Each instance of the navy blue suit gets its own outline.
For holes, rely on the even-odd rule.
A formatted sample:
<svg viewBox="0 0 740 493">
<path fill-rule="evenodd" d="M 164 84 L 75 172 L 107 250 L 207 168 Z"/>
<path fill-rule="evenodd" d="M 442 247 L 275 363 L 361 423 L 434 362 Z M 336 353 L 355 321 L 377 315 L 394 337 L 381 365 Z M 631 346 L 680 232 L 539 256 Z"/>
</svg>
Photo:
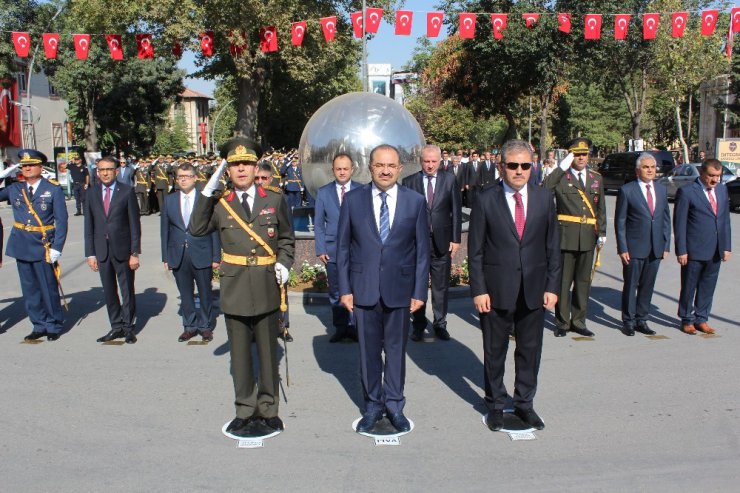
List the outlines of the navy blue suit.
<svg viewBox="0 0 740 493">
<path fill-rule="evenodd" d="M 676 194 L 674 210 L 674 224 L 675 252 L 677 256 L 688 255 L 688 263 L 681 267 L 681 288 L 678 313 L 683 325 L 689 325 L 707 322 L 722 259 L 725 251 L 731 251 L 731 233 L 729 213 L 729 201 L 726 186 L 720 183 L 713 190 L 718 208 L 716 216 L 704 191 L 703 183 L 698 179 L 694 183 L 681 187 Z"/>
<path fill-rule="evenodd" d="M 339 335 L 347 334 L 350 318 L 347 310 L 339 303 L 339 292 L 337 262 L 337 233 L 339 221 L 340 209 L 339 197 L 336 188 L 336 181 L 332 181 L 318 189 L 315 204 L 314 230 L 315 234 L 315 251 L 317 256 L 326 254 L 330 257 L 326 265 L 329 289 L 329 299 L 332 306 L 333 323 Z M 361 185 L 357 182 L 349 181 L 345 186 L 345 194 Z"/>
<path fill-rule="evenodd" d="M 181 299 L 181 313 L 185 332 L 202 332 L 210 329 L 213 316 L 212 263 L 220 263 L 221 246 L 217 232 L 198 237 L 191 235 L 189 227 L 184 222 L 181 206 L 181 190 L 166 196 L 161 213 L 161 241 L 162 259 L 173 272 Z M 201 306 L 196 310 L 193 287 L 194 283 L 197 287 Z M 201 194 L 194 190 L 191 208 L 191 213 Z"/>
<path fill-rule="evenodd" d="M 7 244 L 6 254 L 16 260 L 25 307 L 35 332 L 58 334 L 63 330 L 63 313 L 57 284 L 52 265 L 46 261 L 46 251 L 40 231 L 26 231 L 13 225 Z M 44 225 L 51 226 L 46 233 L 46 239 L 52 249 L 62 252 L 67 237 L 68 216 L 64 194 L 61 187 L 41 178 L 34 186 L 33 198 L 30 202 Z M 23 195 L 24 190 L 28 196 L 27 184 L 23 182 L 15 182 L 0 191 L 0 201 L 8 200 L 13 210 L 13 216 L 16 224 L 37 227 L 38 223 L 26 204 Z"/>
<path fill-rule="evenodd" d="M 628 264 L 623 266 L 623 287 L 621 305 L 623 325 L 632 327 L 646 324 L 649 312 L 654 286 L 661 260 L 665 252 L 670 250 L 671 223 L 666 188 L 656 181 L 651 182 L 654 198 L 654 213 L 650 212 L 646 198 L 642 191 L 639 179 L 621 186 L 617 199 L 614 222 L 618 254 L 629 253 L 630 260 Z"/>
<path fill-rule="evenodd" d="M 303 190 L 302 170 L 300 166 L 293 167 L 291 163 L 287 163 L 281 170 L 281 174 L 284 178 L 284 188 L 286 195 L 287 202 L 291 210 L 295 207 L 301 207 L 301 193 Z"/>
<path fill-rule="evenodd" d="M 368 184 L 347 193 L 341 208 L 337 237 L 337 261 L 340 296 L 352 294 L 360 347 L 362 381 L 367 413 L 386 410 L 392 414 L 402 411 L 405 403 L 403 391 L 405 376 L 405 352 L 410 322 L 408 312 L 412 298 L 425 302 L 427 297 L 430 251 L 426 204 L 424 198 L 417 193 L 403 186 L 397 186 L 397 200 L 394 217 L 387 240 L 382 244 L 375 218 L 373 199 L 373 184 Z M 385 366 L 381 359 L 385 351 Z"/>
<path fill-rule="evenodd" d="M 136 170 L 131 166 L 128 165 L 124 167 L 122 166 L 118 168 L 118 173 L 116 179 L 117 182 L 133 187 L 135 186 L 135 178 Z"/>
</svg>

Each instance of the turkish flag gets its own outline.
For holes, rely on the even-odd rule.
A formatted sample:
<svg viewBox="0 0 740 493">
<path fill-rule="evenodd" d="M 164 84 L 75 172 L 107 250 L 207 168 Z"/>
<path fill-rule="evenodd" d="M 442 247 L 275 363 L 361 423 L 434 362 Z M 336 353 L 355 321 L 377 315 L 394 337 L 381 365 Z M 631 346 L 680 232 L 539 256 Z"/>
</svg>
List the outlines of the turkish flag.
<svg viewBox="0 0 740 493">
<path fill-rule="evenodd" d="M 19 147 L 21 143 L 19 108 L 12 102 L 17 101 L 18 95 L 17 81 L 14 77 L 7 87 L 0 87 L 0 147 Z"/>
<path fill-rule="evenodd" d="M 84 60 L 87 59 L 89 50 L 90 42 L 90 34 L 73 34 L 73 40 L 75 48 L 76 58 L 80 60 Z"/>
<path fill-rule="evenodd" d="M 351 14 L 351 21 L 355 37 L 360 39 L 363 35 L 363 23 L 362 12 L 358 11 Z"/>
<path fill-rule="evenodd" d="M 602 16 L 601 14 L 586 14 L 584 20 L 584 39 L 595 40 L 600 39 L 601 34 Z"/>
<path fill-rule="evenodd" d="M 44 47 L 45 55 L 47 59 L 55 59 L 57 55 L 58 48 L 59 42 L 59 34 L 55 33 L 43 33 L 42 38 Z"/>
<path fill-rule="evenodd" d="M 305 21 L 300 21 L 292 24 L 291 31 L 291 41 L 293 46 L 301 47 L 305 35 L 307 24 Z"/>
<path fill-rule="evenodd" d="M 115 35 L 105 35 L 105 37 L 110 53 L 112 60 L 123 60 L 124 59 L 121 40 L 121 35 L 113 34 Z"/>
<path fill-rule="evenodd" d="M 176 41 L 173 45 L 172 48 L 172 54 L 178 59 L 180 59 L 182 55 L 183 51 L 181 43 Z"/>
<path fill-rule="evenodd" d="M 152 38 L 151 34 L 136 34 L 136 37 L 138 56 L 139 59 L 150 59 L 154 58 L 154 51 L 152 43 Z"/>
<path fill-rule="evenodd" d="M 731 30 L 734 34 L 734 32 L 740 32 L 740 7 L 736 7 L 731 10 Z"/>
<path fill-rule="evenodd" d="M 713 34 L 715 30 L 718 14 L 718 10 L 706 10 L 702 12 L 702 19 L 701 36 L 709 36 Z"/>
<path fill-rule="evenodd" d="M 444 12 L 427 12 L 427 37 L 438 37 L 440 32 L 444 17 Z"/>
<path fill-rule="evenodd" d="M 379 8 L 366 8 L 366 32 L 374 34 L 378 32 L 379 27 L 381 19 L 382 19 L 383 9 Z"/>
<path fill-rule="evenodd" d="M 12 39 L 15 49 L 17 56 L 23 58 L 28 57 L 31 45 L 30 37 L 30 33 L 26 32 L 12 32 Z"/>
<path fill-rule="evenodd" d="M 678 38 L 683 37 L 688 17 L 688 12 L 674 12 L 672 15 L 672 38 Z"/>
<path fill-rule="evenodd" d="M 325 17 L 320 19 L 322 29 L 326 42 L 330 42 L 334 40 L 336 32 L 336 16 L 332 16 L 330 17 Z"/>
<path fill-rule="evenodd" d="M 646 40 L 651 39 L 655 39 L 656 34 L 659 23 L 660 13 L 647 13 L 643 15 L 643 39 Z"/>
<path fill-rule="evenodd" d="M 502 13 L 497 13 L 495 14 L 491 14 L 491 18 L 493 34 L 494 38 L 498 40 L 503 39 L 504 36 L 503 31 L 506 29 L 507 25 L 508 14 Z"/>
<path fill-rule="evenodd" d="M 629 26 L 631 18 L 631 14 L 618 14 L 615 16 L 614 29 L 614 38 L 617 40 L 624 40 L 626 39 Z"/>
<path fill-rule="evenodd" d="M 277 31 L 275 26 L 268 26 L 260 29 L 260 46 L 261 50 L 265 53 L 271 52 L 278 51 L 278 46 Z"/>
<path fill-rule="evenodd" d="M 532 28 L 538 21 L 540 17 L 540 13 L 525 13 L 521 15 L 523 16 L 522 17 L 525 21 L 525 26 L 528 28 Z"/>
<path fill-rule="evenodd" d="M 476 13 L 459 13 L 459 27 L 460 37 L 463 39 L 473 39 L 475 36 Z"/>
<path fill-rule="evenodd" d="M 206 31 L 199 34 L 201 48 L 203 55 L 210 58 L 213 54 L 214 42 L 214 31 Z"/>
<path fill-rule="evenodd" d="M 558 13 L 558 23 L 559 25 L 558 30 L 565 33 L 571 33 L 571 13 Z"/>
<path fill-rule="evenodd" d="M 398 10 L 396 12 L 395 35 L 410 35 L 411 33 L 413 17 L 413 11 L 409 10 Z"/>
<path fill-rule="evenodd" d="M 206 145 L 207 133 L 207 126 L 205 122 L 201 122 L 200 124 L 199 122 L 199 127 L 200 137 L 202 145 Z"/>
</svg>

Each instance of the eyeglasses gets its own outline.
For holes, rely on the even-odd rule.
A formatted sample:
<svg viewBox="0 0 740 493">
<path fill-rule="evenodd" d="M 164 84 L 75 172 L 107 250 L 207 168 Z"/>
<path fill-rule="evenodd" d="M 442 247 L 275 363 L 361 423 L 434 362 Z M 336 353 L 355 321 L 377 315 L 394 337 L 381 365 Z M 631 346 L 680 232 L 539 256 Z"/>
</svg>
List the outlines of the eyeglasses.
<svg viewBox="0 0 740 493">
<path fill-rule="evenodd" d="M 509 162 L 505 163 L 505 165 L 508 170 L 512 170 L 513 171 L 520 167 L 524 171 L 528 170 L 531 168 L 532 164 L 531 162 L 520 163 L 514 162 Z"/>
<path fill-rule="evenodd" d="M 266 181 L 270 179 L 272 177 L 267 177 L 257 176 L 253 179 L 256 181 Z"/>
<path fill-rule="evenodd" d="M 393 170 L 398 169 L 402 166 L 400 164 L 392 163 L 387 164 L 381 163 L 375 163 L 371 165 L 373 169 L 380 170 L 386 168 L 392 169 Z"/>
<path fill-rule="evenodd" d="M 115 172 L 116 168 L 97 168 L 99 172 Z"/>
</svg>

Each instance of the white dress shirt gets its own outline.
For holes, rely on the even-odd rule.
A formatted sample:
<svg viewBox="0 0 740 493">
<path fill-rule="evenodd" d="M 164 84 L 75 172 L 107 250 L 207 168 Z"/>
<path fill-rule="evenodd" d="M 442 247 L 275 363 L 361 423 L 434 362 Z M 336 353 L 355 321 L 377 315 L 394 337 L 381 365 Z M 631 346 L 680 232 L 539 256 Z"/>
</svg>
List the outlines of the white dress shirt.
<svg viewBox="0 0 740 493">
<path fill-rule="evenodd" d="M 337 197 L 339 202 L 340 206 L 342 205 L 342 187 L 344 187 L 345 194 L 350 191 L 350 182 L 345 183 L 347 184 L 341 185 L 335 181 L 335 185 Z"/>
<path fill-rule="evenodd" d="M 512 219 L 516 222 L 516 217 L 515 213 L 516 201 L 514 198 L 515 190 L 505 183 L 507 182 L 501 182 L 503 183 L 505 198 L 511 214 Z M 528 199 L 527 186 L 525 185 L 519 192 L 521 196 L 524 209 L 525 220 L 526 220 L 528 208 Z"/>
<path fill-rule="evenodd" d="M 388 208 L 389 216 L 389 228 L 391 228 L 392 230 L 397 200 L 398 186 L 395 185 L 387 191 L 386 203 Z M 381 190 L 376 187 L 373 182 L 372 188 L 373 206 L 376 223 L 379 231 L 380 219 L 380 210 L 382 202 L 380 196 Z"/>
<path fill-rule="evenodd" d="M 191 216 L 194 206 L 195 196 L 197 191 L 194 187 L 188 195 L 180 190 L 180 210 L 183 215 L 183 220 L 187 228 L 188 223 L 184 217 L 185 207 L 185 197 L 187 197 L 189 201 L 190 212 Z"/>
<path fill-rule="evenodd" d="M 421 173 L 423 174 L 423 194 L 427 201 L 428 202 L 427 190 L 429 179 L 430 181 L 431 179 L 433 194 L 436 189 L 436 182 L 437 174 L 430 176 L 425 173 Z"/>
<path fill-rule="evenodd" d="M 242 202 L 242 196 L 245 192 L 247 195 L 247 202 L 249 206 L 252 213 L 254 208 L 254 203 L 256 191 L 256 186 L 253 184 L 248 190 L 244 191 L 236 190 L 236 193 L 240 203 Z"/>
<path fill-rule="evenodd" d="M 584 170 L 578 171 L 571 167 L 571 171 L 573 175 L 576 180 L 579 180 L 579 173 L 580 173 L 585 187 L 587 183 L 587 168 L 582 169 Z"/>
<path fill-rule="evenodd" d="M 646 184 L 651 186 L 650 194 L 652 195 L 652 201 L 654 208 L 656 204 L 655 188 L 652 180 L 648 182 L 645 182 L 639 179 L 638 180 L 639 186 L 644 199 L 648 203 L 647 195 L 647 191 Z"/>
</svg>

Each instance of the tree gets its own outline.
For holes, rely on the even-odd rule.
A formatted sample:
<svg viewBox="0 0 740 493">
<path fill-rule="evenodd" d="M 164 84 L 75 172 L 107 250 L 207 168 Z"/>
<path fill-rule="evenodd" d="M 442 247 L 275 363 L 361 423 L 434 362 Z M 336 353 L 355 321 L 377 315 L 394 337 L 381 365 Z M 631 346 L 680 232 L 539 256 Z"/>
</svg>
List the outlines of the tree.
<svg viewBox="0 0 740 493">
<path fill-rule="evenodd" d="M 165 123 L 158 128 L 156 139 L 152 148 L 152 152 L 156 154 L 170 154 L 187 149 L 190 145 L 187 128 L 187 123 L 183 111 L 181 110 L 175 112 L 174 121 Z"/>
<path fill-rule="evenodd" d="M 6 32 L 14 31 L 42 32 L 54 14 L 55 5 L 50 3 L 41 3 L 35 0 L 0 0 L 0 29 L 8 39 Z M 0 80 L 5 84 L 13 80 L 18 69 L 15 49 L 12 42 L 8 42 L 4 39 L 0 46 Z"/>
</svg>

